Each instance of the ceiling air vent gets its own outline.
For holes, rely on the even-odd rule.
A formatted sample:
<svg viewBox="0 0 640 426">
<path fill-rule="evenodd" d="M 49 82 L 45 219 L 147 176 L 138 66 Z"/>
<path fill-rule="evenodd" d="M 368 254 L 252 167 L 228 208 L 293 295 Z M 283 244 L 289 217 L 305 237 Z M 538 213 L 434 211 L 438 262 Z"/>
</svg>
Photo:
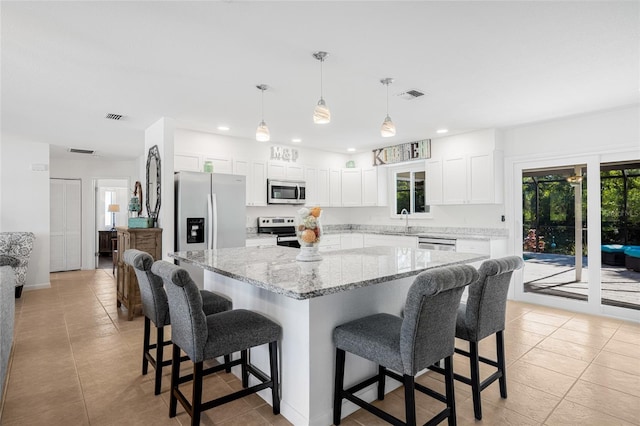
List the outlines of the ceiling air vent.
<svg viewBox="0 0 640 426">
<path fill-rule="evenodd" d="M 119 120 L 123 118 L 123 115 L 119 114 L 109 113 L 107 113 L 105 117 L 106 119 L 115 120 Z"/>
<path fill-rule="evenodd" d="M 424 96 L 425 93 L 415 89 L 411 89 L 396 95 L 406 100 L 410 100 L 415 99 L 419 97 Z"/>
<path fill-rule="evenodd" d="M 93 155 L 95 152 L 94 150 L 78 149 L 74 148 L 70 148 L 69 147 L 68 152 L 72 153 L 85 154 L 89 155 Z"/>
</svg>

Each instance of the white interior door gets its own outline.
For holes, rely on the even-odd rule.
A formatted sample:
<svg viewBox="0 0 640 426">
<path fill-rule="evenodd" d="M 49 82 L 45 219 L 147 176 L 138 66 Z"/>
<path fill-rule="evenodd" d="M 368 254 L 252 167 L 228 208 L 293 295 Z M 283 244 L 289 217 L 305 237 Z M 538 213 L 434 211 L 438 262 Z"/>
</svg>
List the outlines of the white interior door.
<svg viewBox="0 0 640 426">
<path fill-rule="evenodd" d="M 81 181 L 68 179 L 50 179 L 50 272 L 82 269 L 81 268 Z"/>
</svg>

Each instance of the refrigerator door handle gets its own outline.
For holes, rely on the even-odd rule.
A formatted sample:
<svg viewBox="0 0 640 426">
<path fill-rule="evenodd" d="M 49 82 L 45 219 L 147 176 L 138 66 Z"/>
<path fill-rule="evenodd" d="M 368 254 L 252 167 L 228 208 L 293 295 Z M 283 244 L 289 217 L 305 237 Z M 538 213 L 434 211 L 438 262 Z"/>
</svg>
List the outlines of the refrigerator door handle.
<svg viewBox="0 0 640 426">
<path fill-rule="evenodd" d="M 207 234 L 206 249 L 212 249 L 213 237 L 213 205 L 212 194 L 207 194 L 207 219 L 208 223 L 207 230 Z"/>
<path fill-rule="evenodd" d="M 212 224 L 211 229 L 212 236 L 211 243 L 211 249 L 216 249 L 218 245 L 217 243 L 218 231 L 218 216 L 217 201 L 217 197 L 215 193 L 210 195 L 210 203 L 212 211 L 213 217 L 212 215 L 212 220 L 210 223 Z"/>
</svg>

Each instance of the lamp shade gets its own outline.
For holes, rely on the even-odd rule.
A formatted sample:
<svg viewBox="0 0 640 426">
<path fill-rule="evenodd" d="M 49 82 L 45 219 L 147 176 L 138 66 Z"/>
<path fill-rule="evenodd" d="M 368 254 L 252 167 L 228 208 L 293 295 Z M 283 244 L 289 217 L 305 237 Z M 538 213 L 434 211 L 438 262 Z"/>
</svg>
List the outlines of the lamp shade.
<svg viewBox="0 0 640 426">
<path fill-rule="evenodd" d="M 117 204 L 110 204 L 109 203 L 107 211 L 112 213 L 119 212 L 120 210 L 120 206 Z"/>
<path fill-rule="evenodd" d="M 313 119 L 315 124 L 326 124 L 330 123 L 331 115 L 329 110 L 325 103 L 324 99 L 321 98 L 318 103 L 314 110 Z"/>
<path fill-rule="evenodd" d="M 392 122 L 390 117 L 387 115 L 381 127 L 381 136 L 384 137 L 390 137 L 395 136 L 396 132 L 396 128 L 394 123 Z"/>
<path fill-rule="evenodd" d="M 266 142 L 270 140 L 270 133 L 268 128 L 265 122 L 261 121 L 256 131 L 256 140 L 262 142 Z"/>
</svg>

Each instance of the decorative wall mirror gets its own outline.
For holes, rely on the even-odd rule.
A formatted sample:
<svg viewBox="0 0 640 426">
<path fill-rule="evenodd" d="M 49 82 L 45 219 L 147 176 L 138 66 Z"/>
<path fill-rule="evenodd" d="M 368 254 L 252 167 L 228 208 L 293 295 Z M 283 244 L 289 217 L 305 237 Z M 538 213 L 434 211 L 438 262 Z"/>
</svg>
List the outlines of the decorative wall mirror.
<svg viewBox="0 0 640 426">
<path fill-rule="evenodd" d="M 155 227 L 157 220 L 161 204 L 161 161 L 158 146 L 154 145 L 149 149 L 146 166 L 147 196 L 146 205 L 148 217 L 153 219 Z"/>
</svg>

